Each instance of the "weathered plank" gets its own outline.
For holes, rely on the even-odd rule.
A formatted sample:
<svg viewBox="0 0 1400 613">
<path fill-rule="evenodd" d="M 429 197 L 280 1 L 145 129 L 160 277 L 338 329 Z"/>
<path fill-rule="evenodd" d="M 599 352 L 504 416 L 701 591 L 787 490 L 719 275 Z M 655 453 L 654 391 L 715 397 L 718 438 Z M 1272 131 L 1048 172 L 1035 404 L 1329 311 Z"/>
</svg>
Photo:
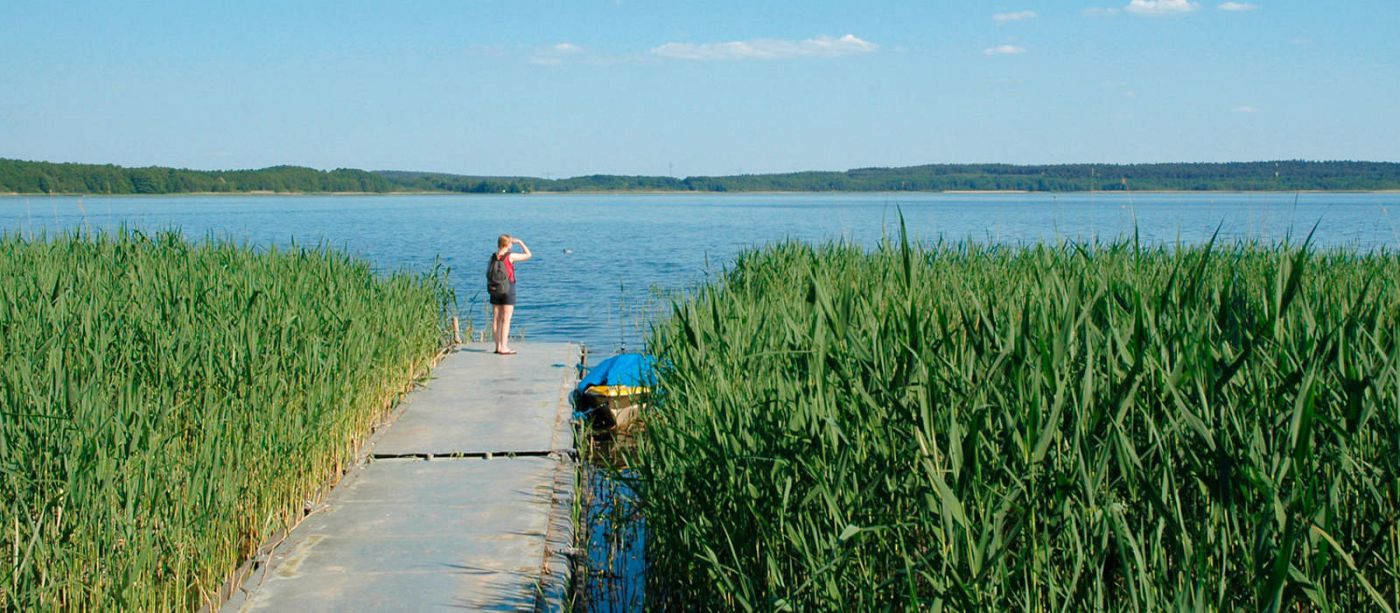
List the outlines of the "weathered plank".
<svg viewBox="0 0 1400 613">
<path fill-rule="evenodd" d="M 485 610 L 560 609 L 568 580 L 565 553 L 571 542 L 569 512 L 573 497 L 572 435 L 567 391 L 575 380 L 579 349 L 574 344 L 519 344 L 520 355 L 497 356 L 481 345 L 468 346 L 444 358 L 426 387 L 411 394 L 399 419 L 371 442 L 371 461 L 347 475 L 322 506 L 293 531 L 223 610 L 314 611 L 470 609 Z"/>
</svg>

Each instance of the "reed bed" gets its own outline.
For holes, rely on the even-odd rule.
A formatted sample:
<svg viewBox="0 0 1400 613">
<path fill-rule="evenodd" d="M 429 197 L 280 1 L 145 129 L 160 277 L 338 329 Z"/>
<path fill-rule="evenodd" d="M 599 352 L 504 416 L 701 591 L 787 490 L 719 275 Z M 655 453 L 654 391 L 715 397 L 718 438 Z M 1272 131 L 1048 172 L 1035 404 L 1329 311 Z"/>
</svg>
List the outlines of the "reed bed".
<svg viewBox="0 0 1400 613">
<path fill-rule="evenodd" d="M 378 275 L 364 262 L 324 248 L 251 249 L 220 241 L 189 242 L 174 233 L 151 235 L 125 232 L 28 240 L 12 235 L 0 239 L 0 565 L 0 609 L 189 610 L 210 602 L 232 571 L 270 535 L 301 518 L 305 500 L 338 475 L 368 431 L 449 341 L 444 323 L 455 303 L 444 273 Z"/>
<path fill-rule="evenodd" d="M 866 251 L 849 245 L 782 244 L 742 254 L 720 279 L 678 302 L 650 339 L 663 364 L 658 409 L 650 413 L 631 463 L 648 528 L 648 606 L 748 610 L 1159 610 L 1394 610 L 1400 595 L 1400 373 L 1400 259 L 1396 255 L 1256 244 L 1144 249 L 1133 243 L 1015 247 L 901 243 Z"/>
</svg>

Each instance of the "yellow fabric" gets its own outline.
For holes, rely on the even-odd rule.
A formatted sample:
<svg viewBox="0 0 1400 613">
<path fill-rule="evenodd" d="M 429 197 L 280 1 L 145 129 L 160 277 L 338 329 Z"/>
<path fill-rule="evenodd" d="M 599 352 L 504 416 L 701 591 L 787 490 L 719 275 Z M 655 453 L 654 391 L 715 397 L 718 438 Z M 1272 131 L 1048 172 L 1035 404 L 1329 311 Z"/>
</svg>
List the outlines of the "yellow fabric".
<svg viewBox="0 0 1400 613">
<path fill-rule="evenodd" d="M 613 397 L 638 395 L 647 392 L 648 388 L 644 387 L 622 386 L 591 386 L 585 389 L 585 393 L 600 396 Z"/>
</svg>

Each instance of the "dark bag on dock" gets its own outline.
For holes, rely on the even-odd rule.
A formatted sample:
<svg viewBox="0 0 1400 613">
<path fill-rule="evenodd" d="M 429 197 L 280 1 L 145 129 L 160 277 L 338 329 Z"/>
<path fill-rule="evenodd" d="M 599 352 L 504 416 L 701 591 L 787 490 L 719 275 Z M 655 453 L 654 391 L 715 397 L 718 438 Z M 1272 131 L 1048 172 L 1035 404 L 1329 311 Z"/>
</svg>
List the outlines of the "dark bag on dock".
<svg viewBox="0 0 1400 613">
<path fill-rule="evenodd" d="M 507 292 L 509 288 L 509 276 L 505 266 L 504 262 L 493 253 L 490 258 L 486 272 L 488 293 L 498 295 Z"/>
</svg>

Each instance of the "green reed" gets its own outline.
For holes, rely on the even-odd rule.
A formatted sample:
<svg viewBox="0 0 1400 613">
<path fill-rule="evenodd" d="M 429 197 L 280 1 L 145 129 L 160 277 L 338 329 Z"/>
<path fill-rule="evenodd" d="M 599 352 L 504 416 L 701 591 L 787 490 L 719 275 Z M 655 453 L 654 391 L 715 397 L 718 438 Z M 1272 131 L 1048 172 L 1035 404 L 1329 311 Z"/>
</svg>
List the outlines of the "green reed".
<svg viewBox="0 0 1400 613">
<path fill-rule="evenodd" d="M 660 394 L 631 462 L 648 527 L 648 605 L 747 610 L 1001 609 L 1393 610 L 1400 599 L 1400 349 L 1400 256 L 1255 244 L 1148 249 L 1129 243 L 1027 247 L 886 244 L 870 253 L 849 245 L 782 244 L 742 254 L 722 278 L 675 304 L 672 315 L 654 328 L 651 343 L 665 364 Z"/>
<path fill-rule="evenodd" d="M 0 240 L 0 525 L 0 609 L 67 609 L 154 610 L 192 609 L 209 602 L 230 573 L 270 535 L 300 518 L 306 499 L 338 476 L 370 429 L 449 341 L 446 323 L 455 302 L 444 273 L 375 275 L 367 263 L 324 248 L 252 249 L 215 241 L 193 244 L 170 232 L 152 236 L 123 232 L 33 240 L 7 235 Z"/>
</svg>

